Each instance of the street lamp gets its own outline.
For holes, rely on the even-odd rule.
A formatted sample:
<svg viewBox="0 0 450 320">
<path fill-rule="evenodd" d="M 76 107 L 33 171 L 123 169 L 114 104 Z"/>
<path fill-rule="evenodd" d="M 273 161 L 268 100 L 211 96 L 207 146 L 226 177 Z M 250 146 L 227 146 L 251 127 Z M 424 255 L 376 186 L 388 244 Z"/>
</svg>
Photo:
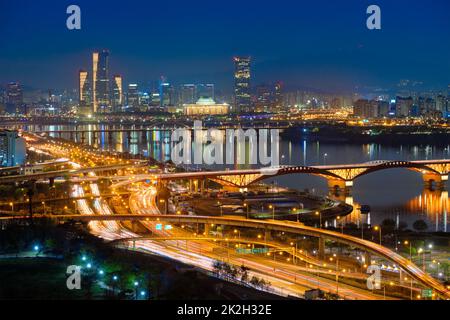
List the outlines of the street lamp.
<svg viewBox="0 0 450 320">
<path fill-rule="evenodd" d="M 297 212 L 298 209 L 294 207 L 295 208 L 292 208 L 293 213 L 296 214 L 296 219 L 298 223 L 299 221 L 299 216 Z"/>
<path fill-rule="evenodd" d="M 320 221 L 319 225 L 319 228 L 322 228 L 322 215 L 321 211 L 316 211 L 315 214 L 317 216 L 319 216 L 319 223 Z"/>
<path fill-rule="evenodd" d="M 246 216 L 248 220 L 249 218 L 249 205 L 246 203 L 243 204 L 243 205 L 246 209 Z"/>
<path fill-rule="evenodd" d="M 269 204 L 269 209 L 272 209 L 272 219 L 275 220 L 275 206 L 271 204 L 270 206 Z"/>
<path fill-rule="evenodd" d="M 404 245 L 408 245 L 409 243 L 409 249 L 410 261 L 412 261 L 412 242 L 407 240 L 405 240 L 404 243 Z"/>
<path fill-rule="evenodd" d="M 44 201 L 40 203 L 43 205 L 44 209 L 44 215 L 46 215 L 46 205 Z"/>
<path fill-rule="evenodd" d="M 382 235 L 382 231 L 380 226 L 375 226 L 374 229 L 375 231 L 379 231 L 379 244 L 382 245 L 382 237 L 381 239 Z"/>
<path fill-rule="evenodd" d="M 220 201 L 217 202 L 217 203 L 220 208 L 220 212 L 221 216 L 223 216 L 223 212 L 222 205 Z"/>
<path fill-rule="evenodd" d="M 15 203 L 11 202 L 9 204 L 11 207 L 11 211 L 14 212 L 14 204 Z"/>
</svg>

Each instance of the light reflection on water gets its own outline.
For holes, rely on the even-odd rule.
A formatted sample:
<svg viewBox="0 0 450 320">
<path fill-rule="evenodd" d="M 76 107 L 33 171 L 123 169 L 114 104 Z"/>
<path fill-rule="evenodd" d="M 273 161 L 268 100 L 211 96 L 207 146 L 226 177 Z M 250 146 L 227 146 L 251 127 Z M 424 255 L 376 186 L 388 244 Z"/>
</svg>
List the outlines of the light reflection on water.
<svg viewBox="0 0 450 320">
<path fill-rule="evenodd" d="M 345 218 L 346 222 L 379 224 L 385 219 L 392 219 L 398 223 L 405 222 L 410 229 L 415 220 L 422 219 L 426 220 L 429 226 L 429 231 L 448 231 L 448 223 L 447 214 L 449 206 L 449 197 L 448 192 L 444 192 L 424 190 L 420 174 L 406 169 L 391 169 L 377 172 L 358 178 L 354 183 L 352 195 L 343 200 L 357 207 L 362 204 L 371 206 L 371 215 L 361 215 L 358 209 Z M 310 165 L 359 163 L 377 160 L 420 160 L 449 158 L 450 146 L 444 147 L 429 145 L 394 145 L 368 144 L 332 143 L 300 141 L 282 141 L 280 151 L 280 162 L 284 165 Z M 81 142 L 110 151 L 129 152 L 133 154 L 142 154 L 160 161 L 170 161 L 170 131 L 153 130 L 149 131 L 129 131 L 99 132 L 95 133 L 91 130 L 107 128 L 121 130 L 120 126 L 95 125 L 77 126 L 78 133 L 63 133 L 60 137 Z M 329 193 L 325 179 L 316 176 L 301 174 L 271 178 L 266 181 L 301 190 L 306 189 L 313 193 L 323 195 Z M 76 130 L 73 126 L 30 126 L 29 130 Z M 89 130 L 82 138 L 81 130 Z M 58 133 L 51 136 L 59 137 Z M 246 166 L 235 166 L 242 168 Z"/>
</svg>

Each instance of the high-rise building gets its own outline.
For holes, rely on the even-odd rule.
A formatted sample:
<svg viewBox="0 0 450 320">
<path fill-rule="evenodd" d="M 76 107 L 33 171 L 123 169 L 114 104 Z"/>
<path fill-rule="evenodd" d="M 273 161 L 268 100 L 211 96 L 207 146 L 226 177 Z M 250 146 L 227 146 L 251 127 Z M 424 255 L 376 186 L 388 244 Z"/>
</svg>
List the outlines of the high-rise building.
<svg viewBox="0 0 450 320">
<path fill-rule="evenodd" d="M 97 51 L 93 53 L 92 89 L 93 101 L 93 112 L 102 112 L 107 111 L 110 107 L 110 98 L 109 75 L 109 51 L 105 49 L 99 52 Z"/>
<path fill-rule="evenodd" d="M 279 81 L 280 82 L 275 83 L 274 88 L 273 104 L 276 111 L 280 111 L 282 109 L 283 105 L 283 98 L 282 93 L 283 87 L 283 83 Z"/>
<path fill-rule="evenodd" d="M 235 91 L 234 89 L 235 97 L 235 112 L 251 112 L 251 101 L 250 80 L 251 76 L 250 69 L 250 65 L 251 57 L 234 57 L 235 71 L 234 75 L 235 85 Z"/>
<path fill-rule="evenodd" d="M 411 97 L 401 97 L 397 96 L 396 101 L 396 112 L 395 112 L 397 117 L 408 117 L 410 114 L 413 104 L 413 98 Z"/>
<path fill-rule="evenodd" d="M 91 111 L 90 109 L 91 105 L 91 89 L 88 72 L 84 70 L 80 70 L 79 73 L 79 85 L 78 92 L 79 112 L 82 113 L 87 113 Z"/>
<path fill-rule="evenodd" d="M 139 108 L 139 100 L 138 85 L 136 84 L 130 84 L 128 85 L 127 96 L 127 101 L 128 107 L 137 108 Z"/>
<path fill-rule="evenodd" d="M 272 94 L 269 86 L 265 85 L 266 84 L 262 84 L 255 87 L 256 94 L 255 109 L 256 112 L 268 112 L 270 111 L 271 103 L 271 98 Z"/>
<path fill-rule="evenodd" d="M 160 97 L 160 107 L 164 107 L 171 106 L 175 105 L 175 94 L 173 86 L 170 83 L 163 81 L 160 84 L 160 93 L 159 91 Z"/>
<path fill-rule="evenodd" d="M 200 99 L 201 98 L 208 98 L 214 100 L 215 98 L 214 88 L 214 84 L 198 84 L 196 90 L 196 100 Z"/>
<path fill-rule="evenodd" d="M 353 108 L 353 112 L 355 116 L 366 119 L 375 118 L 379 116 L 378 103 L 377 101 L 373 100 L 370 101 L 365 99 L 360 99 L 356 101 L 355 102 Z"/>
<path fill-rule="evenodd" d="M 197 95 L 196 90 L 196 86 L 193 84 L 183 84 L 180 89 L 180 97 L 179 101 L 180 105 L 188 104 L 192 104 L 195 103 Z"/>
<path fill-rule="evenodd" d="M 124 104 L 123 97 L 123 93 L 122 76 L 120 75 L 114 75 L 113 82 L 113 95 L 112 100 L 113 110 L 116 111 L 120 111 L 120 109 L 123 105 Z"/>
<path fill-rule="evenodd" d="M 23 94 L 22 89 L 20 83 L 16 82 L 10 82 L 12 83 L 8 83 L 6 93 L 6 111 L 9 113 L 20 113 L 23 105 Z"/>
<path fill-rule="evenodd" d="M 0 166 L 12 166 L 21 165 L 25 163 L 26 155 L 26 149 L 25 140 L 21 137 L 19 137 L 17 131 L 5 130 L 0 130 Z"/>
</svg>

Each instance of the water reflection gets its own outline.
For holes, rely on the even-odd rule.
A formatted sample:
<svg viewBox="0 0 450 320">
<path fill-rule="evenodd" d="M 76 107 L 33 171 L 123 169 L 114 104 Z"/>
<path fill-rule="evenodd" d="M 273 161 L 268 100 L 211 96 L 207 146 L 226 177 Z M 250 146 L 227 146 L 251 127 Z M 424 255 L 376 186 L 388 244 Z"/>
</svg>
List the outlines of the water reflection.
<svg viewBox="0 0 450 320">
<path fill-rule="evenodd" d="M 415 220 L 422 219 L 427 221 L 430 231 L 448 231 L 448 192 L 444 192 L 424 190 L 420 174 L 403 169 L 392 169 L 371 174 L 358 178 L 355 182 L 352 195 L 343 200 L 358 207 L 362 204 L 371 206 L 371 215 L 361 215 L 358 209 L 344 218 L 344 222 L 379 224 L 386 219 L 394 219 L 397 224 L 405 222 L 410 229 Z M 280 163 L 284 165 L 310 165 L 359 163 L 378 160 L 420 160 L 449 158 L 450 146 L 440 147 L 432 145 L 394 145 L 311 142 L 305 141 L 282 141 L 280 148 Z M 140 154 L 161 161 L 170 160 L 171 148 L 170 139 L 171 131 L 153 128 L 98 125 L 29 126 L 28 129 L 33 131 L 54 130 L 51 136 L 69 139 L 110 151 L 129 152 L 135 155 Z M 324 195 L 328 193 L 326 180 L 320 177 L 302 174 L 271 178 L 270 182 L 300 190 L 307 189 L 311 192 Z M 246 156 L 253 149 L 247 145 L 245 150 Z M 249 165 L 237 165 L 233 168 L 245 168 Z M 224 166 L 205 166 L 211 169 Z M 236 150 L 235 159 L 240 151 Z M 98 131 L 106 129 L 110 131 Z"/>
</svg>

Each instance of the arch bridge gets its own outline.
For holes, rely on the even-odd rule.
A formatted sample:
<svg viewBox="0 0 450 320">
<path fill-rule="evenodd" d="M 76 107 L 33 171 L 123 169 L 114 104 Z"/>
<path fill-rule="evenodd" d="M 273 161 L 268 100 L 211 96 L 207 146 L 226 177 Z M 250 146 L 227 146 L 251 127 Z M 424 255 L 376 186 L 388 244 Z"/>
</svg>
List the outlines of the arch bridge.
<svg viewBox="0 0 450 320">
<path fill-rule="evenodd" d="M 438 189 L 442 189 L 447 181 L 450 170 L 450 160 L 446 159 L 442 160 L 395 161 L 378 161 L 356 164 L 309 166 L 286 166 L 255 169 L 193 172 L 175 173 L 160 174 L 156 177 L 162 181 L 168 180 L 185 179 L 191 181 L 191 188 L 195 191 L 204 187 L 204 182 L 208 179 L 225 186 L 237 188 L 244 188 L 268 178 L 291 174 L 310 174 L 323 177 L 328 181 L 328 185 L 331 190 L 342 191 L 349 191 L 352 186 L 355 179 L 368 174 L 379 171 L 396 168 L 403 168 L 421 173 L 424 182 L 427 187 L 431 187 L 434 183 Z"/>
</svg>

